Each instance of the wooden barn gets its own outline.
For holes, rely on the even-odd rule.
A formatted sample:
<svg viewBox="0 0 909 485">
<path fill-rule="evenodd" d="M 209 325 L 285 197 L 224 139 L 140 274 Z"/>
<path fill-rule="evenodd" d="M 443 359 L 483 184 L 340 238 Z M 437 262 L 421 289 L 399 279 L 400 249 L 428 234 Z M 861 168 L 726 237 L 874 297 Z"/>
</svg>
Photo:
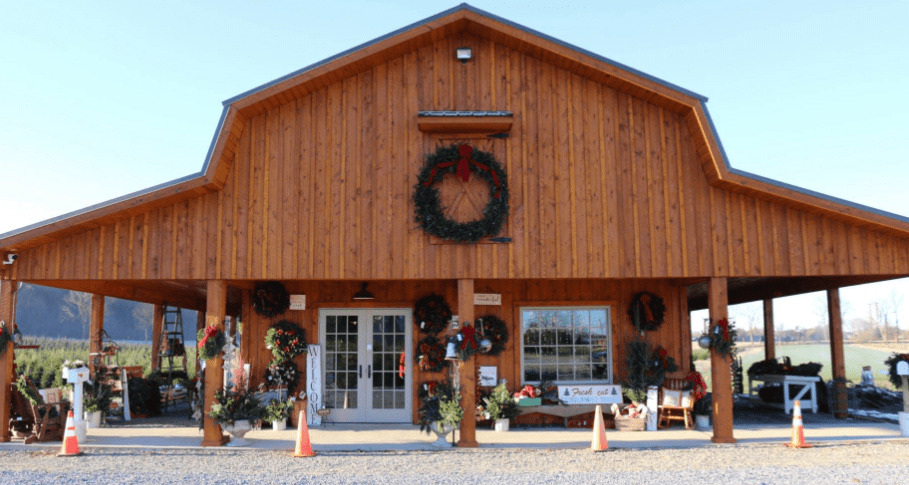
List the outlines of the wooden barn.
<svg viewBox="0 0 909 485">
<path fill-rule="evenodd" d="M 298 324 L 322 350 L 319 397 L 336 422 L 416 422 L 420 384 L 442 376 L 419 368 L 418 344 L 428 335 L 412 315 L 419 300 L 434 293 L 449 303 L 461 326 L 483 317 L 504 322 L 509 337 L 498 355 L 478 353 L 459 367 L 463 409 L 475 409 L 477 366 L 495 367 L 512 391 L 545 380 L 560 384 L 621 384 L 624 378 L 627 343 L 641 336 L 628 309 L 641 294 L 663 304 L 638 307 L 663 314 L 645 338 L 689 371 L 691 350 L 690 311 L 709 307 L 712 326 L 726 318 L 727 305 L 821 290 L 829 291 L 834 375 L 844 376 L 838 287 L 909 276 L 909 220 L 733 169 L 729 164 L 702 96 L 465 4 L 349 50 L 227 100 L 203 168 L 196 174 L 0 235 L 0 321 L 15 322 L 15 294 L 18 281 L 94 294 L 92 332 L 103 326 L 103 296 L 153 303 L 159 320 L 164 303 L 201 311 L 207 324 L 222 327 L 226 317 L 242 320 L 242 353 L 258 383 L 273 356 L 263 343 L 268 329 L 282 319 Z M 714 441 L 733 442 L 729 359 L 712 351 Z M 274 315 L 259 310 L 272 291 L 305 298 L 305 308 Z M 13 344 L 0 361 L 0 423 L 8 420 Z M 459 444 L 476 447 L 474 412 L 466 412 Z M 205 374 L 207 406 L 224 379 L 218 371 Z M 206 418 L 204 445 L 222 444 L 220 427 Z M 308 362 L 302 355 L 295 360 L 301 371 Z M 0 441 L 10 440 L 8 430 L 0 429 Z"/>
</svg>

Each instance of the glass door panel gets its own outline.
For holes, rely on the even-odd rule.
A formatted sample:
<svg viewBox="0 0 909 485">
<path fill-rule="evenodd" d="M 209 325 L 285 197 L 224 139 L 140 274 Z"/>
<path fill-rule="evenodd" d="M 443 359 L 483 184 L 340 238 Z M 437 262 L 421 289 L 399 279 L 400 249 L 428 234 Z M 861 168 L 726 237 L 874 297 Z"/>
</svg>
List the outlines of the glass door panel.
<svg viewBox="0 0 909 485">
<path fill-rule="evenodd" d="M 323 363 L 323 401 L 326 407 L 331 409 L 330 420 L 337 422 L 410 422 L 412 418 L 412 399 L 409 391 L 412 387 L 411 330 L 409 310 L 366 309 L 338 310 L 320 310 L 320 341 L 324 342 Z M 400 371 L 402 356 L 405 369 L 403 376 Z"/>
</svg>

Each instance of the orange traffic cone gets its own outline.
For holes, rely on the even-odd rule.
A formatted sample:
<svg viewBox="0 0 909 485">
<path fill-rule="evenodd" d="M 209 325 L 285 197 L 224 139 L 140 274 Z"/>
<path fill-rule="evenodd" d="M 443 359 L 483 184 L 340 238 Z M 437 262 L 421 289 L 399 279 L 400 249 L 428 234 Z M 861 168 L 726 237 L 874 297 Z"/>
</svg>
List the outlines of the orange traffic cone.
<svg viewBox="0 0 909 485">
<path fill-rule="evenodd" d="M 804 434 L 802 417 L 800 405 L 800 401 L 796 400 L 794 403 L 793 416 L 793 430 L 791 442 L 786 444 L 786 446 L 794 448 L 809 448 L 813 446 L 806 444 Z"/>
<path fill-rule="evenodd" d="M 76 456 L 83 455 L 79 447 L 78 440 L 76 433 L 73 414 L 73 410 L 70 410 L 67 417 L 61 451 L 57 456 Z"/>
<path fill-rule="evenodd" d="M 306 416 L 304 410 L 301 409 L 298 416 L 298 434 L 295 449 L 293 455 L 295 457 L 309 457 L 316 456 L 312 448 L 310 441 Z"/>
<path fill-rule="evenodd" d="M 593 436 L 591 449 L 596 452 L 608 450 L 608 445 L 602 413 L 602 409 L 600 405 L 596 405 L 595 416 L 593 428 Z"/>
</svg>

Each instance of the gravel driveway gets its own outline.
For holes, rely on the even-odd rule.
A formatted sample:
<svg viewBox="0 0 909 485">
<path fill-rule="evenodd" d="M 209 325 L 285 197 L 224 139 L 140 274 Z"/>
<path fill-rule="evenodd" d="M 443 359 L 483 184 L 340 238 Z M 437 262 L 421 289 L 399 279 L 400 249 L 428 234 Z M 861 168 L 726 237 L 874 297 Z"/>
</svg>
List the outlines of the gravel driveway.
<svg viewBox="0 0 909 485">
<path fill-rule="evenodd" d="M 802 484 L 909 483 L 909 439 L 873 442 L 819 444 L 810 449 L 795 450 L 779 445 L 719 445 L 687 449 L 614 449 L 599 453 L 583 450 L 456 449 L 440 451 L 322 453 L 312 458 L 292 458 L 288 452 L 211 449 L 158 451 L 105 448 L 93 448 L 85 456 L 60 458 L 47 451 L 0 451 L 0 484 L 85 484 L 254 483 L 260 484 L 309 483 L 343 484 L 352 483 L 548 484 L 583 483 L 610 484 Z"/>
</svg>

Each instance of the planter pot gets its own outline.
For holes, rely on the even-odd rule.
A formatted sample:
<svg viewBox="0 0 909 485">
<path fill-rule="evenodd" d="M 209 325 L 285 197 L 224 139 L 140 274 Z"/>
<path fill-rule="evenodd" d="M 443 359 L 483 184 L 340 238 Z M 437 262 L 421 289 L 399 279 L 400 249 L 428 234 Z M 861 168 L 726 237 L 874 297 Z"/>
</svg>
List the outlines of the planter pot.
<svg viewBox="0 0 909 485">
<path fill-rule="evenodd" d="M 710 415 L 695 415 L 696 429 L 701 430 L 708 430 L 711 428 L 710 423 Z"/>
<path fill-rule="evenodd" d="M 272 429 L 275 431 L 281 431 L 286 430 L 287 426 L 286 421 L 286 419 L 280 419 L 282 420 L 272 421 Z"/>
<path fill-rule="evenodd" d="M 507 419 L 496 419 L 495 422 L 495 431 L 500 432 L 504 432 L 509 431 L 509 420 Z"/>
<path fill-rule="evenodd" d="M 457 427 L 453 425 L 442 425 L 439 421 L 431 423 L 431 429 L 437 436 L 437 440 L 432 443 L 432 446 L 443 448 L 451 448 L 453 445 L 447 441 L 446 437 L 450 433 Z"/>
<path fill-rule="evenodd" d="M 101 423 L 102 411 L 95 411 L 93 412 L 84 412 L 84 419 L 87 424 L 87 427 L 93 429 L 101 427 Z"/>
<path fill-rule="evenodd" d="M 226 445 L 232 447 L 246 446 L 250 443 L 243 437 L 251 430 L 251 423 L 247 420 L 238 420 L 232 425 L 224 425 L 223 428 L 224 431 L 231 434 L 232 438 L 230 442 Z"/>
</svg>

